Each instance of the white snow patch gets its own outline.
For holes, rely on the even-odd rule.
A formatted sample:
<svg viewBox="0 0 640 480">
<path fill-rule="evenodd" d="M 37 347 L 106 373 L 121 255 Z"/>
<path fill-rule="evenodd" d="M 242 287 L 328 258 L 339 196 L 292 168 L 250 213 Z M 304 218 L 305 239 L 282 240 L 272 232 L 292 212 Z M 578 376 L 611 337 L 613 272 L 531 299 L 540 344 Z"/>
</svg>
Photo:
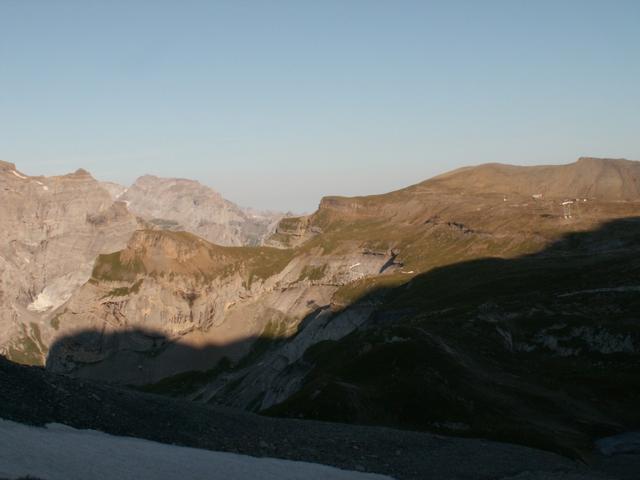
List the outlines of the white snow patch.
<svg viewBox="0 0 640 480">
<path fill-rule="evenodd" d="M 14 170 L 13 172 L 12 170 L 12 174 L 21 179 L 25 179 L 25 180 L 28 178 L 18 173 Z"/>
<path fill-rule="evenodd" d="M 28 310 L 32 311 L 41 312 L 57 308 L 68 300 L 76 289 L 88 281 L 91 275 L 92 267 L 92 263 L 86 263 L 77 270 L 66 275 L 56 278 L 47 285 L 38 295 L 32 303 L 27 306 Z"/>
<path fill-rule="evenodd" d="M 31 311 L 42 312 L 47 310 L 53 307 L 57 303 L 57 299 L 53 297 L 45 290 L 40 293 L 33 302 L 28 305 L 27 309 Z M 69 298 L 65 298 L 62 302 L 63 303 Z"/>
<path fill-rule="evenodd" d="M 49 480 L 85 480 L 91 478 L 106 480 L 124 480 L 128 479 L 145 480 L 170 479 L 183 480 L 295 480 L 391 480 L 387 476 L 343 470 L 323 465 L 269 458 L 259 458 L 242 455 L 169 445 L 136 438 L 115 436 L 92 430 L 78 430 L 61 424 L 50 424 L 45 428 L 29 426 L 0 419 L 0 478 L 14 478 L 28 475 Z"/>
</svg>

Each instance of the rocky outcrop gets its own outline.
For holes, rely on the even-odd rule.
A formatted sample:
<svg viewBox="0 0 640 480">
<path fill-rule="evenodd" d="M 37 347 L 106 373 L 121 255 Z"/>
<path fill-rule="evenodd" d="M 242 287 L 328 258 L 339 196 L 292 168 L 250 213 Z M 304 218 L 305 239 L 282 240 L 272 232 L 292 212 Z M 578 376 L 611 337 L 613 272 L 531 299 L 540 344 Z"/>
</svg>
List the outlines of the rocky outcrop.
<svg viewBox="0 0 640 480">
<path fill-rule="evenodd" d="M 127 187 L 113 182 L 101 181 L 100 183 L 101 187 L 105 189 L 111 197 L 113 201 L 119 200 L 120 197 L 127 191 Z"/>
<path fill-rule="evenodd" d="M 91 279 L 62 306 L 49 316 L 52 327 L 42 332 L 44 344 L 52 345 L 46 366 L 55 371 L 129 384 L 148 384 L 182 372 L 213 369 L 222 359 L 238 362 L 251 351 L 256 341 L 269 335 L 278 341 L 294 334 L 303 320 L 319 310 L 328 308 L 336 291 L 342 286 L 359 279 L 377 276 L 392 255 L 373 256 L 362 251 L 346 256 L 325 256 L 320 259 L 288 250 L 260 247 L 222 247 L 185 232 L 146 230 L 136 232 L 124 250 L 99 257 L 94 266 Z M 335 321 L 320 334 L 297 347 L 290 361 L 297 359 L 311 343 L 337 335 L 341 336 L 357 326 L 357 322 L 350 322 L 338 328 L 340 321 Z"/>
<path fill-rule="evenodd" d="M 301 217 L 287 217 L 282 219 L 278 222 L 274 232 L 265 241 L 265 245 L 280 248 L 291 248 L 299 246 L 322 231 L 319 227 L 310 228 L 311 216 L 303 216 Z"/>
<path fill-rule="evenodd" d="M 69 299 L 75 289 L 86 282 L 90 276 L 94 260 L 100 253 L 114 251 L 123 247 L 137 226 L 136 220 L 127 210 L 124 204 L 113 202 L 109 195 L 84 169 L 68 175 L 52 177 L 30 177 L 16 170 L 14 165 L 3 162 L 0 167 L 0 272 L 0 350 L 10 356 L 25 360 L 42 362 L 46 347 L 42 342 L 42 317 Z"/>
<path fill-rule="evenodd" d="M 137 179 L 135 183 L 117 197 L 127 203 L 130 210 L 159 228 L 178 231 L 183 230 L 196 234 L 213 243 L 226 246 L 261 245 L 265 238 L 272 233 L 283 214 L 273 213 L 263 213 L 248 209 L 244 209 L 225 199 L 218 193 L 196 181 L 176 178 L 163 178 L 147 175 Z"/>
<path fill-rule="evenodd" d="M 203 401 L 235 407 L 258 412 L 283 402 L 302 388 L 305 377 L 312 370 L 312 365 L 303 360 L 306 351 L 318 343 L 338 340 L 346 336 L 365 324 L 375 309 L 372 305 L 362 305 L 336 314 L 328 307 L 321 307 L 309 314 L 301 324 L 297 334 L 289 339 L 284 339 L 281 345 L 272 346 L 260 358 L 260 362 L 253 362 L 243 368 L 236 369 L 220 375 L 210 383 L 192 393 L 191 397 Z"/>
</svg>

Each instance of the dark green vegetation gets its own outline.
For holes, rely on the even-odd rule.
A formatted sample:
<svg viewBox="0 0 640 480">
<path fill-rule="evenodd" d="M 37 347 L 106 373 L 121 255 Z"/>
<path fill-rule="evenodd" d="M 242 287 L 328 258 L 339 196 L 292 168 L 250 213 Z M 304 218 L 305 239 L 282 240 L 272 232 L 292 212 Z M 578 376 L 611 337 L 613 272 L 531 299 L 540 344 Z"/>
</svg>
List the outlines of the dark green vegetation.
<svg viewBox="0 0 640 480">
<path fill-rule="evenodd" d="M 58 330 L 60 326 L 60 319 L 64 314 L 67 310 L 66 309 L 59 312 L 53 317 L 51 318 L 50 323 L 52 327 L 56 330 Z"/>
<path fill-rule="evenodd" d="M 100 255 L 97 259 L 93 269 L 92 278 L 96 280 L 115 281 L 130 281 L 135 280 L 136 276 L 145 271 L 143 263 L 137 259 L 126 260 L 122 258 L 122 252 L 113 252 L 115 253 Z"/>
<path fill-rule="evenodd" d="M 189 371 L 168 377 L 158 382 L 140 387 L 136 386 L 131 387 L 144 392 L 180 397 L 191 393 L 198 388 L 230 368 L 231 364 L 227 357 L 223 357 L 215 368 L 205 371 Z"/>
<path fill-rule="evenodd" d="M 138 293 L 143 282 L 143 279 L 139 279 L 130 286 L 121 287 L 115 288 L 108 292 L 104 297 L 111 297 L 126 296 L 126 295 Z"/>
<path fill-rule="evenodd" d="M 314 266 L 316 265 L 306 265 L 303 269 L 297 281 L 307 280 L 312 281 L 317 281 L 321 280 L 324 276 L 325 272 L 327 269 L 327 265 Z"/>
</svg>

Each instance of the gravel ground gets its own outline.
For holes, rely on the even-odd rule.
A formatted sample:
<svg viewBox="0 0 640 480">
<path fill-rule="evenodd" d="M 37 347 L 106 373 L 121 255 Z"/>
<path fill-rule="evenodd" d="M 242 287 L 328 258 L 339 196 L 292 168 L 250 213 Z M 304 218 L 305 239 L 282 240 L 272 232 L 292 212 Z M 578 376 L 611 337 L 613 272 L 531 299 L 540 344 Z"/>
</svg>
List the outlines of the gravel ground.
<svg viewBox="0 0 640 480">
<path fill-rule="evenodd" d="M 604 474 L 555 454 L 519 446 L 477 439 L 464 439 L 385 428 L 264 417 L 244 412 L 141 393 L 55 375 L 36 367 L 17 366 L 0 357 L 0 418 L 35 425 L 57 422 L 80 428 L 100 430 L 111 434 L 133 436 L 161 442 L 214 450 L 319 463 L 346 469 L 388 474 L 399 480 L 420 479 L 536 480 L 551 479 L 585 480 L 608 479 L 638 479 L 637 456 L 625 456 L 624 463 L 612 458 L 594 457 L 594 465 L 612 474 Z"/>
</svg>

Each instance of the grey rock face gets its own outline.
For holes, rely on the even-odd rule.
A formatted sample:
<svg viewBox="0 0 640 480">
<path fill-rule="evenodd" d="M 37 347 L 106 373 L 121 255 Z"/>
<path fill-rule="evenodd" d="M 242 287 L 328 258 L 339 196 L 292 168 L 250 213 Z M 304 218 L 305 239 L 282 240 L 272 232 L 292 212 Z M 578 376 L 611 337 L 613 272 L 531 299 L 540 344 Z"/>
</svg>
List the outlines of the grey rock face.
<svg viewBox="0 0 640 480">
<path fill-rule="evenodd" d="M 127 187 L 124 186 L 117 183 L 105 181 L 101 181 L 99 185 L 108 192 L 111 197 L 113 201 L 119 200 L 120 196 L 127 191 Z"/>
<path fill-rule="evenodd" d="M 164 178 L 147 175 L 137 179 L 132 186 L 120 194 L 119 199 L 126 202 L 130 210 L 160 228 L 175 230 L 184 230 L 200 236 L 213 243 L 226 246 L 259 245 L 270 235 L 283 215 L 275 213 L 262 213 L 242 208 L 223 198 L 220 194 L 196 181 L 184 179 Z"/>
<path fill-rule="evenodd" d="M 358 253 L 348 256 L 325 257 L 323 267 L 312 265 L 317 259 L 306 256 L 285 259 L 280 268 L 263 278 L 254 276 L 243 255 L 244 250 L 219 247 L 189 234 L 140 230 L 131 239 L 117 261 L 126 263 L 118 271 L 135 266 L 135 271 L 116 278 L 110 269 L 106 274 L 102 268 L 113 268 L 114 258 L 101 257 L 97 262 L 92 278 L 74 293 L 70 299 L 48 318 L 55 327 L 42 334 L 47 345 L 54 345 L 47 360 L 47 367 L 58 372 L 128 384 L 148 384 L 182 372 L 211 369 L 223 358 L 236 362 L 250 352 L 256 339 L 266 336 L 276 340 L 294 335 L 303 319 L 308 319 L 317 311 L 327 310 L 334 292 L 341 286 L 357 278 L 376 275 L 389 258 Z M 343 336 L 356 328 L 360 320 L 348 315 L 329 323 L 325 313 L 322 328 L 307 329 L 279 360 L 289 364 L 298 359 L 307 347 L 319 341 Z M 257 378 L 266 371 L 264 379 L 256 378 L 256 385 L 266 382 L 269 360 L 263 368 L 256 369 Z M 285 254 L 273 249 L 256 249 L 255 256 L 269 253 Z M 209 273 L 200 276 L 200 268 Z M 244 396 L 257 389 L 251 388 Z"/>
<path fill-rule="evenodd" d="M 16 170 L 13 164 L 2 162 L 0 166 L 0 297 L 0 352 L 28 357 L 23 360 L 41 361 L 46 350 L 41 337 L 43 315 L 65 302 L 75 289 L 87 281 L 90 275 L 93 263 L 98 254 L 121 249 L 137 226 L 136 220 L 127 210 L 123 203 L 114 203 L 109 195 L 90 174 L 83 170 L 67 175 L 51 177 L 29 177 Z"/>
<path fill-rule="evenodd" d="M 254 341 L 267 330 L 276 328 L 279 335 L 292 335 L 300 321 L 317 310 L 329 307 L 333 294 L 341 285 L 379 273 L 391 255 L 372 256 L 358 251 L 333 256 L 293 255 L 276 269 L 262 263 L 260 250 L 226 250 L 201 239 L 177 232 L 168 235 L 152 230 L 133 232 L 142 227 L 126 206 L 138 205 L 138 213 L 164 229 L 160 218 L 216 238 L 221 243 L 234 244 L 259 243 L 277 217 L 244 211 L 195 181 L 143 177 L 129 190 L 115 184 L 99 183 L 83 170 L 57 177 L 29 177 L 18 172 L 13 164 L 0 164 L 1 193 L 4 207 L 1 213 L 0 284 L 1 313 L 0 352 L 19 362 L 46 364 L 55 371 L 126 383 L 148 383 L 185 371 L 209 368 L 224 357 L 237 361 L 249 352 Z M 92 277 L 98 256 L 121 251 L 143 265 L 132 278 Z M 333 327 L 293 350 L 291 362 L 299 357 L 310 343 L 351 331 L 342 327 L 338 331 Z M 200 275 L 201 267 L 208 272 L 224 264 L 226 269 L 206 278 Z M 266 267 L 270 270 L 255 277 L 252 269 Z M 165 217 L 178 218 L 186 225 L 180 225 Z"/>
</svg>

